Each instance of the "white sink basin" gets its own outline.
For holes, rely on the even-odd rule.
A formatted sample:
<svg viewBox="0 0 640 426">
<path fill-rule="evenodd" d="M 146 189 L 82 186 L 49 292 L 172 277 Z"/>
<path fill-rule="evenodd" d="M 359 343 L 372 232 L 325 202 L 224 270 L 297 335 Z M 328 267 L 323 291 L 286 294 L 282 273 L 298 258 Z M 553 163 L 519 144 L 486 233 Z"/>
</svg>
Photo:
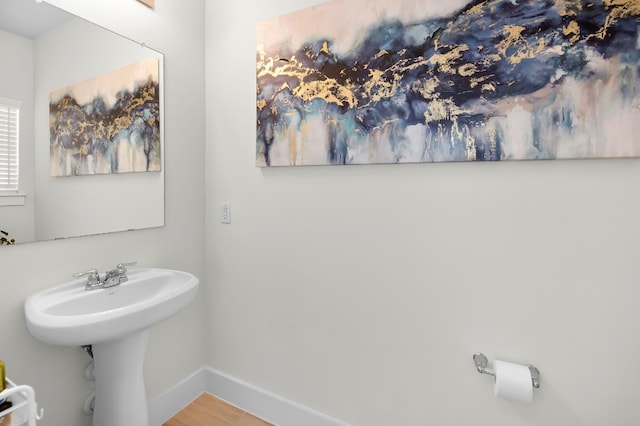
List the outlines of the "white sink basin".
<svg viewBox="0 0 640 426">
<path fill-rule="evenodd" d="M 86 278 L 74 280 L 38 293 L 28 298 L 25 304 L 25 311 L 29 330 L 35 338 L 51 344 L 77 346 L 93 344 L 118 339 L 135 331 L 144 329 L 174 314 L 188 304 L 195 296 L 199 282 L 198 278 L 188 272 L 151 268 L 134 268 L 127 271 L 128 281 L 114 287 L 85 291 Z"/>
</svg>

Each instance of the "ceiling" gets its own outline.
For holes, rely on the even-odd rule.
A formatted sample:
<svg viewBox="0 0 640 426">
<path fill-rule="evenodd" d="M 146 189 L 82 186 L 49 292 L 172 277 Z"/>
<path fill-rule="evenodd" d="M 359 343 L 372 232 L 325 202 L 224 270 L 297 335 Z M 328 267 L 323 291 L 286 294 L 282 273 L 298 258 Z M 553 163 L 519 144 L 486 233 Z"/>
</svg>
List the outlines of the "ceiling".
<svg viewBox="0 0 640 426">
<path fill-rule="evenodd" d="M 71 15 L 53 6 L 43 2 L 38 3 L 34 0 L 0 0 L 0 30 L 8 32 L 30 39 L 34 39 L 45 32 L 63 22 L 70 19 Z"/>
</svg>

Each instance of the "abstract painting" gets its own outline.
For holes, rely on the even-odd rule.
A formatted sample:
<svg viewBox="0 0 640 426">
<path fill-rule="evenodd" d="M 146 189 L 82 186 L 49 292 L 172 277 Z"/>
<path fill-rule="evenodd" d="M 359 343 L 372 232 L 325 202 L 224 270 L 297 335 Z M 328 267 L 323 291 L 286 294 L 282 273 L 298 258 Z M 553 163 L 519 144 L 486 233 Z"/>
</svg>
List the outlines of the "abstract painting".
<svg viewBox="0 0 640 426">
<path fill-rule="evenodd" d="M 160 107 L 159 80 L 159 60 L 151 57 L 141 61 L 50 93 L 50 176 L 64 176 L 140 172 L 156 172 L 161 170 Z"/>
<path fill-rule="evenodd" d="M 323 165 L 422 162 L 527 160 L 637 157 L 640 153 L 640 0 L 400 0 L 336 0 L 257 24 L 257 106 L 256 166 Z"/>
</svg>

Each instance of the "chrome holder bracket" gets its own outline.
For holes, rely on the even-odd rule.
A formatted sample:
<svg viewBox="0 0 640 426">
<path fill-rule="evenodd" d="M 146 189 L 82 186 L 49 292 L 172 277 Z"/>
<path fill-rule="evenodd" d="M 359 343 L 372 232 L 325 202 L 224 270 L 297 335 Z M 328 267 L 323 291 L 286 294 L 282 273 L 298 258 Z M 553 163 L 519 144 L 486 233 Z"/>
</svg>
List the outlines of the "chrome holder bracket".
<svg viewBox="0 0 640 426">
<path fill-rule="evenodd" d="M 480 353 L 473 354 L 473 360 L 477 370 L 480 373 L 490 375 L 495 377 L 495 369 L 488 367 L 488 359 L 484 354 Z M 529 364 L 525 366 L 529 369 L 531 376 L 532 384 L 534 388 L 540 388 L 540 374 L 538 369 L 534 366 Z"/>
</svg>

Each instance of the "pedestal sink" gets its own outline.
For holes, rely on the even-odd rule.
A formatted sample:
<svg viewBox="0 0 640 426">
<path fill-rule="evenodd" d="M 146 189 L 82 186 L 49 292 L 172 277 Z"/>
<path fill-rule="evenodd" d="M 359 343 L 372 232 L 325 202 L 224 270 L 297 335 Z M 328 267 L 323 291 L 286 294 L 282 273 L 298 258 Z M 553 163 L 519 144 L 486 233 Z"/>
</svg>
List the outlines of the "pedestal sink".
<svg viewBox="0 0 640 426">
<path fill-rule="evenodd" d="M 149 327 L 158 322 L 171 316 L 187 305 L 195 297 L 199 283 L 198 277 L 186 272 L 154 268 L 135 268 L 128 271 L 128 281 L 113 287 L 85 291 L 85 279 L 77 279 L 48 289 L 29 297 L 25 303 L 25 312 L 29 331 L 39 340 L 56 345 L 77 346 L 92 345 L 96 380 L 94 426 L 148 426 L 147 404 L 143 378 L 143 364 Z"/>
</svg>

